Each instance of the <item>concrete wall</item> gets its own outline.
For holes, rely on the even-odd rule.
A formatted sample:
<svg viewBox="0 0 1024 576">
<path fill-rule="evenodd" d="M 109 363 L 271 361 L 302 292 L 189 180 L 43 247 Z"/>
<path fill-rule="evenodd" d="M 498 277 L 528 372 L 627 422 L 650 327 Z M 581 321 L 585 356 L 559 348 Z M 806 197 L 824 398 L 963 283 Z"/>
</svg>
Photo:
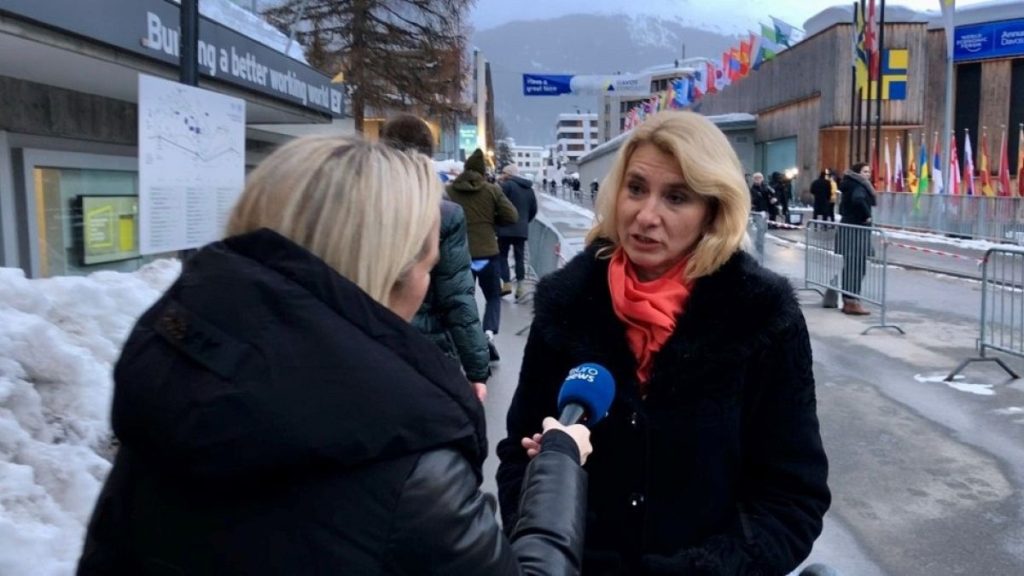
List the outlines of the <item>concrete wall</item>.
<svg viewBox="0 0 1024 576">
<path fill-rule="evenodd" d="M 0 101 L 2 108 L 0 115 L 0 131 L 79 140 L 94 141 L 135 146 L 137 141 L 137 108 L 135 104 L 12 78 L 0 76 Z"/>
</svg>

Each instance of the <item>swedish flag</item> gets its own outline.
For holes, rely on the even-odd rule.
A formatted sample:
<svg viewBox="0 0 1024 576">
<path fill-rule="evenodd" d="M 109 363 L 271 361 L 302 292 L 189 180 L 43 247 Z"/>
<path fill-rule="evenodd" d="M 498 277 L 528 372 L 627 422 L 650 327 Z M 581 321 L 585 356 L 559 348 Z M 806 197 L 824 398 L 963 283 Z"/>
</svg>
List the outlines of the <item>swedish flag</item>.
<svg viewBox="0 0 1024 576">
<path fill-rule="evenodd" d="M 880 100 L 906 100 L 909 60 L 909 49 L 891 49 L 884 51 L 881 60 L 881 81 Z M 876 80 L 872 85 L 871 95 L 879 94 Z"/>
</svg>

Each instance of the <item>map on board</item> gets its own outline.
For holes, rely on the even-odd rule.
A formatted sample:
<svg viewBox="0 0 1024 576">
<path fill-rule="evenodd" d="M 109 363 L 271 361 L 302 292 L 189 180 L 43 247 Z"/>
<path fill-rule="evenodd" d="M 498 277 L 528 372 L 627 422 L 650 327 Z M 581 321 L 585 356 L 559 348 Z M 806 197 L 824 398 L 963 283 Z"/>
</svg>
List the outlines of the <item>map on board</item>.
<svg viewBox="0 0 1024 576">
<path fill-rule="evenodd" d="M 140 253 L 147 254 L 198 247 L 222 237 L 228 215 L 244 184 L 245 120 L 245 104 L 243 100 L 158 78 L 139 75 Z"/>
</svg>

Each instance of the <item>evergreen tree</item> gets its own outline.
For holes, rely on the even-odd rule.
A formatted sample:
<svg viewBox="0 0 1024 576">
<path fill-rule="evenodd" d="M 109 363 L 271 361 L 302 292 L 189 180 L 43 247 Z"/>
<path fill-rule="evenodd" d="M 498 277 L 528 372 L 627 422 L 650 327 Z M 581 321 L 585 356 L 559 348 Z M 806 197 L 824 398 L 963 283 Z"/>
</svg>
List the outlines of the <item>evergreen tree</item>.
<svg viewBox="0 0 1024 576">
<path fill-rule="evenodd" d="M 424 115 L 445 114 L 462 110 L 462 95 L 467 69 L 463 56 L 469 30 L 465 22 L 475 0 L 282 0 L 278 5 L 263 12 L 267 19 L 286 34 L 294 32 L 296 40 L 306 47 L 306 57 L 311 65 L 332 75 L 342 72 L 350 95 L 356 131 L 362 132 L 364 119 L 368 110 L 383 112 L 390 109 L 417 110 Z"/>
</svg>

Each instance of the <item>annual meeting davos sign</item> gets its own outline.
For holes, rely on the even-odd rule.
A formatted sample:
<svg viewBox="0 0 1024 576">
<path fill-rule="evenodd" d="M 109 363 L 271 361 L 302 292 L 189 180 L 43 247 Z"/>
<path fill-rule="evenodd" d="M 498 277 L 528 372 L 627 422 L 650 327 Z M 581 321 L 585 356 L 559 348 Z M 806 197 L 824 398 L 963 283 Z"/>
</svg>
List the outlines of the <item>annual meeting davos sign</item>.
<svg viewBox="0 0 1024 576">
<path fill-rule="evenodd" d="M 1003 21 L 963 26 L 957 26 L 955 30 L 954 51 L 954 61 L 961 61 L 1015 57 L 1024 55 L 1024 19 Z"/>
<path fill-rule="evenodd" d="M 0 14 L 7 12 L 138 54 L 174 65 L 178 65 L 180 11 L 178 5 L 164 0 L 0 0 Z M 313 68 L 209 19 L 202 17 L 199 24 L 198 61 L 200 74 L 279 99 L 320 113 L 338 117 L 343 116 L 343 98 L 338 86 L 331 83 L 331 79 Z"/>
</svg>

